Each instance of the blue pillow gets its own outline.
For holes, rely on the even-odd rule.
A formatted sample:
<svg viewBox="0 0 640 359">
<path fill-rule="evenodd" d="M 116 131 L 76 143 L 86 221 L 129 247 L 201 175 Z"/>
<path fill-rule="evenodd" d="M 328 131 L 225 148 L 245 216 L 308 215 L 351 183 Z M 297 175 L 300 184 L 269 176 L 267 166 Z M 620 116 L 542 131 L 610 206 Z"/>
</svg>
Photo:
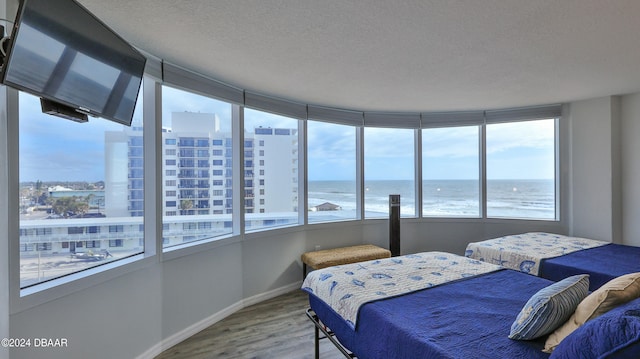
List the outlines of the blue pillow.
<svg viewBox="0 0 640 359">
<path fill-rule="evenodd" d="M 529 299 L 518 315 L 511 327 L 509 338 L 517 340 L 529 340 L 537 338 L 550 333 L 569 319 L 574 312 L 579 303 L 587 296 L 589 285 L 589 276 L 585 274 L 569 277 L 540 290 Z"/>
<path fill-rule="evenodd" d="M 640 358 L 640 301 L 635 301 L 634 304 L 615 309 L 597 318 L 588 321 L 562 340 L 552 353 L 550 358 L 565 358 L 569 359 L 578 358 Z"/>
</svg>

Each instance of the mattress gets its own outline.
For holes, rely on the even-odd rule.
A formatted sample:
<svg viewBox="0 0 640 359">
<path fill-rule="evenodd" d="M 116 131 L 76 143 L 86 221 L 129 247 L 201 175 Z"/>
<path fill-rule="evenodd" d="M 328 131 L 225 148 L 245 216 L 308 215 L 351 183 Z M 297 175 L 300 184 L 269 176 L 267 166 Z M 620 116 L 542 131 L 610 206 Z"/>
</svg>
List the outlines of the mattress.
<svg viewBox="0 0 640 359">
<path fill-rule="evenodd" d="M 640 272 L 640 247 L 629 246 L 616 244 L 609 244 L 604 246 L 593 248 L 575 252 L 562 256 L 543 260 L 540 269 L 540 276 L 551 280 L 557 281 L 576 274 L 590 274 L 590 290 L 595 290 L 607 282 L 619 276 L 630 273 Z"/>
<path fill-rule="evenodd" d="M 526 234 L 507 236 L 469 244 L 465 253 L 467 257 L 498 264 L 504 267 L 535 275 L 555 281 L 561 280 L 572 275 L 581 274 L 590 274 L 590 291 L 595 290 L 608 281 L 621 275 L 629 273 L 640 272 L 640 247 L 622 245 L 582 238 L 545 233 L 524 233 Z"/>
<path fill-rule="evenodd" d="M 508 338 L 511 325 L 528 299 L 540 289 L 551 284 L 549 280 L 510 270 L 499 270 L 492 272 L 470 277 L 403 295 L 366 303 L 360 308 L 358 324 L 355 328 L 346 321 L 328 305 L 313 294 L 309 295 L 310 305 L 322 322 L 335 333 L 338 340 L 361 359 L 372 358 L 545 358 L 550 356 L 540 350 L 544 347 L 544 337 L 533 341 L 516 341 Z"/>
<path fill-rule="evenodd" d="M 531 232 L 522 234 L 506 236 L 468 244 L 465 253 L 467 257 L 499 265 L 523 272 L 538 275 L 541 263 L 544 259 L 557 257 L 581 250 L 607 245 L 608 242 L 541 232 Z"/>
</svg>

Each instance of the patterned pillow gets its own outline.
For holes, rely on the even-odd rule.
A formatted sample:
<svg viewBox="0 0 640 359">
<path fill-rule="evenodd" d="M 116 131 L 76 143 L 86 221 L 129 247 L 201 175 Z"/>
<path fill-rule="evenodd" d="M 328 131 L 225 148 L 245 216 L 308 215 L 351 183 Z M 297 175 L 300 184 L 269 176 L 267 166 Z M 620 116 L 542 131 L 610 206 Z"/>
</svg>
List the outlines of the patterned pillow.
<svg viewBox="0 0 640 359">
<path fill-rule="evenodd" d="M 640 297 L 640 272 L 628 274 L 615 278 L 608 282 L 598 289 L 593 292 L 578 305 L 574 314 L 561 326 L 552 333 L 546 340 L 545 345 L 544 352 L 551 353 L 562 340 L 586 322 L 599 316 L 620 305 Z"/>
<path fill-rule="evenodd" d="M 574 312 L 579 303 L 587 296 L 589 285 L 589 275 L 586 274 L 569 277 L 542 289 L 533 295 L 521 310 L 511 327 L 509 338 L 517 340 L 529 340 L 537 338 L 552 332 L 566 321 Z"/>
</svg>

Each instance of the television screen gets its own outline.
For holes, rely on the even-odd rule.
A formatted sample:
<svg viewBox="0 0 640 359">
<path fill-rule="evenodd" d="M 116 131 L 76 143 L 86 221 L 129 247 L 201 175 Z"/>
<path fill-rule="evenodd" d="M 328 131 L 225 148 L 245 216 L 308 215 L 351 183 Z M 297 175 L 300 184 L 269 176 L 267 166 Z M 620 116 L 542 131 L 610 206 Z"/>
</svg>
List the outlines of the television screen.
<svg viewBox="0 0 640 359">
<path fill-rule="evenodd" d="M 134 109 L 142 79 L 146 58 L 82 6 L 73 0 L 21 0 L 6 60 L 2 70 L 2 82 L 7 85 L 73 108 L 80 112 L 102 117 L 127 125 L 131 124 Z"/>
</svg>

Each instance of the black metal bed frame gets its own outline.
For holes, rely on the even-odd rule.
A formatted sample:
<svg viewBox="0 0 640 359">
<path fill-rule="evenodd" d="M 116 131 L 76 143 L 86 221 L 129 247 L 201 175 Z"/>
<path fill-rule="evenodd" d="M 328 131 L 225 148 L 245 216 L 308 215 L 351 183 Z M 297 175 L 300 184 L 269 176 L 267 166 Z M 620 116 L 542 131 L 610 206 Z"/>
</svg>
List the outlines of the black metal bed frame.
<svg viewBox="0 0 640 359">
<path fill-rule="evenodd" d="M 352 359 L 357 357 L 348 350 L 335 338 L 335 334 L 321 322 L 316 313 L 309 307 L 305 312 L 307 316 L 314 324 L 315 355 L 315 359 L 319 359 L 320 355 L 319 350 L 319 341 L 322 339 L 329 339 L 340 352 L 347 358 Z M 325 336 L 320 337 L 320 330 Z"/>
</svg>

